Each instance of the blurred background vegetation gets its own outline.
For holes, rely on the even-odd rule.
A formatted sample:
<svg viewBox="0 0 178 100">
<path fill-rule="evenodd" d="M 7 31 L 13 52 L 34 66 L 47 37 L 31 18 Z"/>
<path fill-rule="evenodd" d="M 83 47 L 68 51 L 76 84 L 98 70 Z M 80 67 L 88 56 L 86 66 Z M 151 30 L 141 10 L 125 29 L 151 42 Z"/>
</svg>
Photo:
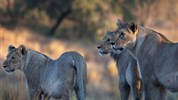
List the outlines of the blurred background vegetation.
<svg viewBox="0 0 178 100">
<path fill-rule="evenodd" d="M 0 69 L 0 100 L 25 100 L 29 98 L 24 76 L 21 72 L 17 71 L 11 75 L 6 75 L 2 67 L 2 64 L 6 56 L 7 52 L 7 47 L 11 44 L 17 46 L 23 44 L 28 48 L 41 52 L 54 59 L 58 58 L 60 54 L 66 51 L 73 50 L 80 52 L 86 59 L 88 67 L 88 71 L 87 100 L 118 100 L 120 95 L 119 93 L 118 86 L 117 72 L 114 61 L 108 57 L 101 57 L 97 52 L 96 45 L 97 47 L 97 41 L 103 37 L 105 29 L 114 30 L 116 26 L 115 22 L 118 18 L 124 21 L 128 21 L 132 20 L 146 27 L 154 30 L 164 34 L 169 39 L 174 42 L 178 42 L 178 0 L 0 0 Z M 178 93 L 169 93 L 168 100 L 178 100 Z M 129 99 L 133 99 L 132 97 Z"/>
</svg>

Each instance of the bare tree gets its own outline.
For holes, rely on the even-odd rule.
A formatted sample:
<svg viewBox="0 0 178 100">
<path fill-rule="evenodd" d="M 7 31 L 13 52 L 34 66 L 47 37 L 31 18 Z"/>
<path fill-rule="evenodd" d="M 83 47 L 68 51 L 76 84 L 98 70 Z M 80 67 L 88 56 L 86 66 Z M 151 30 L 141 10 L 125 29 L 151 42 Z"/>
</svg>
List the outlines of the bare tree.
<svg viewBox="0 0 178 100">
<path fill-rule="evenodd" d="M 48 35 L 54 35 L 55 33 L 55 32 L 62 22 L 72 11 L 73 10 L 69 7 L 66 11 L 62 12 L 58 18 L 57 18 L 56 22 L 49 32 Z"/>
<path fill-rule="evenodd" d="M 151 17 L 152 16 L 153 16 L 158 12 L 160 0 L 150 0 L 146 2 L 142 2 L 142 0 L 136 0 L 136 12 L 134 12 L 134 14 L 136 17 L 138 22 L 143 26 L 145 26 L 145 25 Z"/>
<path fill-rule="evenodd" d="M 169 2 L 168 9 L 167 13 L 169 18 L 174 25 L 175 26 L 176 26 L 174 30 L 176 31 L 178 27 L 178 20 L 177 22 L 178 18 L 178 9 L 177 11 L 178 7 L 178 1 L 176 0 L 170 0 Z"/>
<path fill-rule="evenodd" d="M 159 6 L 160 0 L 146 0 L 148 1 L 140 0 L 135 0 L 134 2 L 135 6 L 131 6 L 131 2 L 129 6 L 129 3 L 130 1 L 125 2 L 127 1 L 125 0 L 117 0 L 118 3 L 121 7 L 123 11 L 124 22 L 125 20 L 126 22 L 129 18 L 129 20 L 134 19 L 143 26 L 146 24 L 151 17 L 152 16 L 153 16 L 159 11 L 156 9 L 159 9 Z M 128 18 L 125 18 L 126 17 Z"/>
</svg>

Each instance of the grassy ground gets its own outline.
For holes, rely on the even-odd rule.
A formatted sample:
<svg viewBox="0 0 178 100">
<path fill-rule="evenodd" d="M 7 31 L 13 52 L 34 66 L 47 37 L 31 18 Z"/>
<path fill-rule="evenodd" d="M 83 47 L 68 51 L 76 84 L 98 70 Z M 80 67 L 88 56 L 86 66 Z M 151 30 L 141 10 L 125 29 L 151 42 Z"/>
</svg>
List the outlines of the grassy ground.
<svg viewBox="0 0 178 100">
<path fill-rule="evenodd" d="M 84 56 L 87 61 L 88 71 L 87 97 L 87 100 L 119 100 L 118 84 L 117 77 L 117 70 L 113 61 L 113 60 L 108 57 L 103 57 L 99 56 L 99 55 L 96 48 L 97 45 L 88 43 L 87 45 L 83 43 L 80 41 L 70 41 L 58 40 L 37 35 L 32 31 L 27 29 L 21 28 L 9 29 L 2 27 L 0 27 L 0 100 L 28 100 L 29 96 L 24 74 L 19 71 L 15 71 L 13 74 L 9 75 L 6 74 L 2 67 L 2 64 L 6 56 L 7 52 L 7 47 L 10 45 L 19 46 L 17 45 L 23 44 L 28 48 L 38 51 L 45 54 L 53 59 L 57 59 L 62 53 L 66 51 L 70 51 L 74 50 L 79 52 Z M 178 42 L 178 33 L 174 34 L 169 33 L 171 34 L 166 34 L 169 38 L 176 42 L 177 40 Z M 176 94 L 170 93 L 168 96 L 168 100 L 177 100 L 178 98 L 178 94 Z M 71 96 L 72 100 L 75 100 L 75 96 Z M 134 99 L 131 96 L 130 99 Z"/>
<path fill-rule="evenodd" d="M 7 75 L 4 71 L 2 67 L 2 62 L 3 62 L 5 58 L 7 53 L 7 49 L 9 45 L 19 46 L 20 44 L 24 44 L 26 47 L 40 52 L 45 54 L 53 59 L 57 59 L 62 53 L 68 51 L 72 51 L 74 50 L 79 52 L 84 56 L 87 61 L 88 71 L 88 77 L 87 94 L 87 98 L 95 100 L 97 98 L 101 100 L 109 98 L 118 98 L 118 94 L 117 77 L 116 78 L 117 72 L 114 64 L 109 57 L 100 57 L 97 51 L 96 45 L 90 44 L 84 45 L 83 43 L 72 41 L 71 42 L 62 40 L 58 40 L 50 38 L 43 37 L 42 35 L 37 35 L 27 29 L 20 28 L 16 29 L 9 29 L 2 27 L 0 29 L 1 32 L 0 39 L 1 42 L 0 47 L 0 90 L 0 100 L 10 100 L 23 100 L 27 98 L 28 98 L 28 93 L 26 85 L 26 83 L 24 75 L 20 71 L 16 71 L 11 75 Z M 106 77 L 101 77 L 104 76 Z"/>
</svg>

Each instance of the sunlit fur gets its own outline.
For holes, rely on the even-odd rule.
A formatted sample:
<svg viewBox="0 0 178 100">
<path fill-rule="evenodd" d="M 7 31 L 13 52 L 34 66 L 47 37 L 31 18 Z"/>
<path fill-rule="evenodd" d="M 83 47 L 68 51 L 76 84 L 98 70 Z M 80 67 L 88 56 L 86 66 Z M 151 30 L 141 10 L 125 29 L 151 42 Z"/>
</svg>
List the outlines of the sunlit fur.
<svg viewBox="0 0 178 100">
<path fill-rule="evenodd" d="M 121 96 L 121 100 L 128 100 L 129 95 L 131 90 L 133 91 L 134 99 L 136 100 L 140 100 L 141 92 L 141 76 L 139 75 L 139 71 L 137 63 L 137 60 L 132 57 L 127 50 L 121 51 L 123 52 L 116 50 L 118 51 L 113 50 L 111 47 L 110 42 L 107 37 L 106 35 L 105 38 L 101 41 L 100 42 L 98 46 L 98 51 L 101 55 L 105 55 L 108 54 L 115 60 L 117 67 L 118 71 L 119 83 L 119 88 Z"/>
<path fill-rule="evenodd" d="M 144 83 L 145 97 L 146 100 L 163 100 L 165 96 L 165 89 L 167 89 L 173 92 L 178 92 L 178 60 L 178 43 L 173 43 L 169 41 L 166 37 L 159 33 L 149 29 L 145 28 L 134 23 L 135 24 L 125 23 L 120 23 L 117 29 L 110 35 L 110 39 L 116 43 L 112 47 L 118 48 L 123 47 L 130 51 L 138 60 L 139 62 L 141 71 L 143 83 Z M 120 37 L 121 32 L 124 33 L 124 37 Z"/>
<path fill-rule="evenodd" d="M 64 100 L 69 100 L 69 97 L 73 90 L 76 92 L 77 98 L 79 100 L 84 100 L 86 91 L 86 80 L 87 74 L 86 63 L 84 59 L 79 53 L 75 52 L 67 52 L 62 54 L 57 60 L 53 60 L 46 56 L 38 52 L 28 49 L 27 51 L 23 45 L 22 45 L 17 48 L 10 46 L 9 48 L 9 52 L 7 56 L 7 58 L 3 64 L 4 67 L 6 71 L 11 72 L 9 71 L 13 72 L 15 70 L 19 70 L 23 71 L 26 77 L 31 100 L 38 100 L 42 99 L 42 95 L 46 98 L 50 98 L 50 97 L 58 99 L 60 98 Z"/>
</svg>

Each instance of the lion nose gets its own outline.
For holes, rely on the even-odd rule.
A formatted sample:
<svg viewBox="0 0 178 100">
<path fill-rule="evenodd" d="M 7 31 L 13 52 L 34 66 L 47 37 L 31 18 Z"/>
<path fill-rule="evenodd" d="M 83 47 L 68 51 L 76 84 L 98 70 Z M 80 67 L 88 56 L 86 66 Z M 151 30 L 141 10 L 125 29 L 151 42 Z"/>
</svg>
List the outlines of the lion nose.
<svg viewBox="0 0 178 100">
<path fill-rule="evenodd" d="M 8 66 L 4 65 L 2 66 L 5 68 Z"/>
<path fill-rule="evenodd" d="M 99 49 L 102 47 L 100 46 L 96 47 Z"/>
<path fill-rule="evenodd" d="M 111 40 L 110 44 L 113 45 L 116 43 L 112 41 Z"/>
<path fill-rule="evenodd" d="M 3 63 L 3 64 L 4 69 L 5 68 L 7 67 L 6 62 Z"/>
</svg>

